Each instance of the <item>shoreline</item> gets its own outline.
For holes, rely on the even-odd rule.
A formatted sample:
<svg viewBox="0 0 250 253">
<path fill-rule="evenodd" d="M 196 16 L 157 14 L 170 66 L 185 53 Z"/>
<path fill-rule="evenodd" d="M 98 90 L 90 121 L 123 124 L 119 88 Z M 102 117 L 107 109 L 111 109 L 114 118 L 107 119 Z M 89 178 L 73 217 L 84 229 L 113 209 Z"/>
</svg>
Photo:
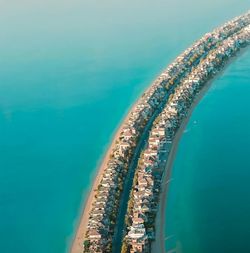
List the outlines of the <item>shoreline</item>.
<svg viewBox="0 0 250 253">
<path fill-rule="evenodd" d="M 116 144 L 117 143 L 115 143 L 119 136 L 121 132 L 123 126 L 126 122 L 130 113 L 134 108 L 137 105 L 138 99 L 126 115 L 124 119 L 115 131 L 110 143 L 108 147 L 107 151 L 103 151 L 105 152 L 103 157 L 99 166 L 97 164 L 97 169 L 96 174 L 93 180 L 94 180 L 90 189 L 88 193 L 88 196 L 86 200 L 83 204 L 81 208 L 81 216 L 79 221 L 77 225 L 77 229 L 72 241 L 70 245 L 70 253 L 82 253 L 83 251 L 83 243 L 85 238 L 86 230 L 86 225 L 88 221 L 89 217 L 89 213 L 91 209 L 94 198 L 95 193 L 95 189 L 96 189 L 100 182 L 108 161 L 109 161 L 109 157 L 112 151 Z"/>
<path fill-rule="evenodd" d="M 113 135 L 111 138 L 111 142 L 106 146 L 109 147 L 105 150 L 104 148 L 104 156 L 100 160 L 100 164 L 96 166 L 96 170 L 97 170 L 89 191 L 88 192 L 88 196 L 81 206 L 81 211 L 80 218 L 76 226 L 76 231 L 69 244 L 69 248 L 68 253 L 83 253 L 83 243 L 85 238 L 86 230 L 86 226 L 89 217 L 89 213 L 91 209 L 95 194 L 95 190 L 99 184 L 107 164 L 109 160 L 109 157 L 112 151 L 116 144 L 116 141 L 121 133 L 122 128 L 126 123 L 129 118 L 131 113 L 135 108 L 142 97 L 142 95 L 150 89 L 155 81 L 159 75 L 159 74 L 152 80 L 150 85 L 146 87 L 132 105 L 121 121 L 121 122 L 115 130 Z"/>
<path fill-rule="evenodd" d="M 165 233 L 166 223 L 165 225 L 166 216 L 165 214 L 167 206 L 167 197 L 169 186 L 170 181 L 171 183 L 171 174 L 173 167 L 174 160 L 175 160 L 180 140 L 186 128 L 196 107 L 204 97 L 209 89 L 210 89 L 214 81 L 218 78 L 223 75 L 224 71 L 228 68 L 231 63 L 239 58 L 243 54 L 247 51 L 247 48 L 243 48 L 237 55 L 230 59 L 228 61 L 222 69 L 209 81 L 205 85 L 200 91 L 189 109 L 186 117 L 181 124 L 175 135 L 171 148 L 166 166 L 163 177 L 161 186 L 161 190 L 158 211 L 156 217 L 155 224 L 156 230 L 155 237 L 155 241 L 152 242 L 151 247 L 151 253 L 166 253 L 165 248 Z M 181 253 L 178 248 L 173 252 Z M 169 253 L 173 251 L 171 250 Z"/>
<path fill-rule="evenodd" d="M 151 249 L 153 253 L 165 253 L 165 238 L 164 240 L 165 234 L 165 214 L 167 203 L 167 199 L 166 199 L 168 191 L 169 185 L 170 180 L 171 182 L 171 174 L 173 166 L 174 161 L 176 157 L 177 152 L 180 140 L 188 123 L 189 123 L 190 119 L 195 108 L 197 106 L 211 86 L 213 81 L 210 81 L 200 92 L 190 108 L 187 116 L 183 121 L 180 126 L 174 138 L 171 148 L 163 177 L 161 191 L 160 195 L 159 208 L 157 214 L 155 223 L 155 227 L 161 229 L 156 229 L 156 233 L 155 236 L 156 240 L 152 242 Z"/>
<path fill-rule="evenodd" d="M 81 210 L 81 215 L 78 222 L 76 226 L 77 228 L 71 241 L 69 244 L 69 253 L 82 253 L 84 248 L 83 245 L 84 240 L 87 229 L 87 225 L 91 208 L 95 198 L 95 191 L 101 180 L 110 158 L 112 151 L 116 145 L 116 141 L 117 141 L 122 132 L 123 127 L 129 119 L 132 111 L 135 109 L 139 102 L 142 97 L 142 95 L 150 89 L 154 83 L 154 80 L 136 100 L 132 105 L 126 114 L 121 121 L 118 127 L 115 131 L 110 143 L 104 155 L 101 159 L 100 165 L 97 165 L 96 170 L 95 177 L 89 191 L 88 195 L 86 199 L 82 204 Z M 155 227 L 161 229 L 156 229 L 155 237 L 156 239 L 152 244 L 152 253 L 164 252 L 164 235 L 165 219 L 166 197 L 168 190 L 168 181 L 170 177 L 171 173 L 172 165 L 174 161 L 179 142 L 180 139 L 186 126 L 189 121 L 194 109 L 203 97 L 207 91 L 211 86 L 212 82 L 220 75 L 221 75 L 226 68 L 235 58 L 234 56 L 233 58 L 228 60 L 228 61 L 216 75 L 210 80 L 204 86 L 197 95 L 187 113 L 186 117 L 181 124 L 177 131 L 173 141 L 164 173 L 163 177 L 158 210 L 155 223 Z M 239 53 L 244 53 L 245 49 L 242 49 Z M 238 51 L 237 55 L 238 57 L 239 52 Z M 158 78 L 156 76 L 155 80 Z"/>
</svg>

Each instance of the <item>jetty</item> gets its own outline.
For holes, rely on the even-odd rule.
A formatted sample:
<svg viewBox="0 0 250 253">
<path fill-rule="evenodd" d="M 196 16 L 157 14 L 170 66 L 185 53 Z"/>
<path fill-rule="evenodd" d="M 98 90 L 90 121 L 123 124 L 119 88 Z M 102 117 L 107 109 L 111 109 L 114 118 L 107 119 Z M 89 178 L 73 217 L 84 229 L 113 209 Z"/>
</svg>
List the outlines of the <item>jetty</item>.
<svg viewBox="0 0 250 253">
<path fill-rule="evenodd" d="M 102 169 L 99 173 L 83 213 L 84 221 L 80 225 L 81 233 L 76 236 L 78 248 L 72 247 L 71 253 L 88 253 L 123 253 L 152 252 L 152 242 L 156 240 L 157 230 L 155 223 L 159 207 L 159 202 L 164 176 L 166 172 L 166 166 L 176 133 L 187 114 L 194 100 L 207 83 L 220 71 L 230 58 L 243 48 L 250 44 L 250 12 L 237 17 L 203 36 L 174 60 L 153 83 L 132 108 L 118 132 L 108 153 L 108 157 L 102 165 Z"/>
</svg>

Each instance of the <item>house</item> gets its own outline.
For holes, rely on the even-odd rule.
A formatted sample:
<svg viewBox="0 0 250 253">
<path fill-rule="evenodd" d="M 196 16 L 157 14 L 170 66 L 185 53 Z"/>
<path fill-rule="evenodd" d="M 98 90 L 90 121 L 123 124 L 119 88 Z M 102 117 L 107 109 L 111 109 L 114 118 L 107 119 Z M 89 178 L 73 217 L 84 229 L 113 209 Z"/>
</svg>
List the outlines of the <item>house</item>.
<svg viewBox="0 0 250 253">
<path fill-rule="evenodd" d="M 151 149 L 147 149 L 143 154 L 145 159 L 152 156 L 157 156 L 157 150 Z"/>
<path fill-rule="evenodd" d="M 118 144 L 120 154 L 121 153 L 122 153 L 126 150 L 131 146 L 128 142 L 124 141 L 122 141 L 122 142 Z"/>
<path fill-rule="evenodd" d="M 124 140 L 127 141 L 128 141 L 134 137 L 135 136 L 130 130 L 125 132 L 120 136 L 123 137 Z"/>
<path fill-rule="evenodd" d="M 131 246 L 130 253 L 148 253 L 149 251 L 148 238 L 147 236 L 143 236 L 145 237 L 136 240 L 132 240 L 130 244 Z"/>
<path fill-rule="evenodd" d="M 145 159 L 144 160 L 144 165 L 147 167 L 153 167 L 155 163 L 156 162 L 151 159 L 147 158 Z"/>
<path fill-rule="evenodd" d="M 141 218 L 137 217 L 133 217 L 132 220 L 133 224 L 137 225 L 138 224 L 143 224 L 144 222 L 145 221 Z"/>
<path fill-rule="evenodd" d="M 103 238 L 102 237 L 102 236 L 98 230 L 96 229 L 90 229 L 88 233 L 89 240 L 90 239 L 94 239 L 95 240 Z"/>
<path fill-rule="evenodd" d="M 148 141 L 148 143 L 150 148 L 154 147 L 158 147 L 159 143 L 160 143 L 160 139 L 155 137 L 150 137 Z"/>
<path fill-rule="evenodd" d="M 128 233 L 128 237 L 132 239 L 136 239 L 143 238 L 146 234 L 146 230 L 143 224 L 136 224 L 138 225 L 134 225 L 130 227 L 130 231 Z"/>
<path fill-rule="evenodd" d="M 148 183 L 147 184 L 147 180 L 143 177 L 138 177 L 138 184 L 139 186 L 143 186 L 146 187 Z"/>
<path fill-rule="evenodd" d="M 159 133 L 157 133 L 159 137 L 164 137 L 165 135 L 165 128 L 158 128 L 157 131 Z"/>
</svg>

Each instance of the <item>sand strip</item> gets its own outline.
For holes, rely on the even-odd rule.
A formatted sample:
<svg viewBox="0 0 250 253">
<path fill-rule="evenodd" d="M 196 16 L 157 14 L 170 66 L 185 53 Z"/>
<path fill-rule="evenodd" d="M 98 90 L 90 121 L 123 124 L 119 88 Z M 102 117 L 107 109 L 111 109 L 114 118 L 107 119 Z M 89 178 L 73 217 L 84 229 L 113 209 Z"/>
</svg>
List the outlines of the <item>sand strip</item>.
<svg viewBox="0 0 250 253">
<path fill-rule="evenodd" d="M 168 181 L 171 175 L 171 170 L 177 149 L 179 141 L 193 111 L 196 106 L 202 98 L 211 85 L 212 81 L 215 77 L 210 81 L 208 82 L 196 97 L 189 111 L 187 117 L 183 121 L 180 127 L 175 136 L 169 156 L 167 163 L 165 172 L 163 176 L 162 185 L 162 190 L 160 196 L 159 209 L 156 218 L 156 240 L 152 244 L 152 253 L 160 253 L 165 251 L 164 238 L 166 198 L 168 187 Z M 130 114 L 135 108 L 140 100 L 141 96 L 140 95 L 138 99 L 133 105 L 120 125 L 113 138 L 110 146 L 103 159 L 93 183 L 87 199 L 82 208 L 82 213 L 78 228 L 72 243 L 70 250 L 71 253 L 83 253 L 83 243 L 87 227 L 86 226 L 88 222 L 89 217 L 89 213 L 91 209 L 95 194 L 95 190 L 99 184 L 102 178 L 105 169 L 109 160 L 110 155 L 112 151 L 116 144 L 115 143 L 119 136 L 123 127 L 129 119 Z M 145 92 L 151 88 L 152 84 L 144 91 Z M 229 65 L 232 60 L 233 59 L 229 60 L 227 65 Z M 242 53 L 245 52 L 243 48 Z"/>
<path fill-rule="evenodd" d="M 175 158 L 178 147 L 179 142 L 186 127 L 195 108 L 199 103 L 211 86 L 213 81 L 217 78 L 223 74 L 226 69 L 235 59 L 235 57 L 228 60 L 228 61 L 221 71 L 214 76 L 211 80 L 207 82 L 201 90 L 196 96 L 191 106 L 188 111 L 186 118 L 182 122 L 174 138 L 169 155 L 162 181 L 161 191 L 159 199 L 159 203 L 158 210 L 155 222 L 155 229 L 156 227 L 155 236 L 156 240 L 152 242 L 151 247 L 151 253 L 165 253 L 165 229 L 166 223 L 165 219 L 166 219 L 165 215 L 167 204 L 167 195 L 169 184 L 171 181 L 171 172 Z M 237 58 L 248 49 L 244 48 L 239 52 L 237 54 Z M 180 250 L 176 250 L 175 252 L 181 253 Z"/>
<path fill-rule="evenodd" d="M 92 207 L 92 204 L 95 198 L 95 190 L 98 186 L 103 176 L 104 172 L 105 169 L 109 160 L 110 155 L 116 144 L 116 141 L 119 137 L 124 126 L 128 120 L 130 116 L 130 113 L 135 109 L 141 98 L 143 93 L 147 92 L 151 87 L 154 84 L 152 83 L 139 97 L 132 107 L 131 108 L 117 130 L 115 131 L 115 135 L 113 136 L 111 144 L 106 153 L 100 165 L 96 175 L 92 186 L 87 199 L 82 208 L 82 213 L 77 230 L 77 231 L 73 240 L 70 250 L 71 253 L 82 253 L 83 251 L 83 244 L 85 237 L 89 215 L 90 212 Z"/>
</svg>

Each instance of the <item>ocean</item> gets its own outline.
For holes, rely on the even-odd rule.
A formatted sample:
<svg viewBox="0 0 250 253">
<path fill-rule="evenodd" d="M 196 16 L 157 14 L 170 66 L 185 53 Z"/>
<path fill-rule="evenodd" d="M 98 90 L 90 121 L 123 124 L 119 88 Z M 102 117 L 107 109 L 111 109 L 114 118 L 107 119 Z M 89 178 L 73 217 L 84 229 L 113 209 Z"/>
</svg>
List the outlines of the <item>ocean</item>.
<svg viewBox="0 0 250 253">
<path fill-rule="evenodd" d="M 250 246 L 248 242 L 250 231 L 250 204 L 249 200 L 250 192 L 249 184 L 250 178 L 250 161 L 249 157 L 250 133 L 250 115 L 249 111 L 250 77 L 250 51 L 248 50 L 238 56 L 213 83 L 210 89 L 195 109 L 183 134 L 179 144 L 173 167 L 167 200 L 165 234 L 165 244 L 168 252 L 202 253 L 219 252 L 250 252 Z"/>
<path fill-rule="evenodd" d="M 205 33 L 228 20 L 250 9 L 249 1 L 224 0 L 220 1 L 177 0 L 135 1 L 114 1 L 78 0 L 10 1 L 0 0 L 0 169 L 0 253 L 64 253 L 68 251 L 78 223 L 83 205 L 102 158 L 109 145 L 116 130 L 131 106 L 157 76 L 174 58 Z M 243 145 L 235 135 L 232 140 L 222 138 L 219 144 L 215 140 L 210 145 L 223 147 L 229 143 L 239 148 Z M 237 125 L 242 135 L 247 124 L 247 100 L 242 100 L 245 104 L 245 112 L 238 115 L 244 123 Z M 235 132 L 235 125 L 221 123 L 216 130 L 226 134 L 225 130 Z M 228 104 L 218 96 L 211 100 L 221 106 L 233 107 L 237 112 L 237 104 Z M 225 89 L 227 93 L 236 86 L 237 78 L 232 74 Z M 240 71 L 241 63 L 246 57 L 242 56 L 228 71 Z M 212 112 L 207 108 L 199 114 L 210 121 Z M 183 173 L 176 166 L 181 153 L 182 141 L 177 156 L 173 173 Z M 224 193 L 237 196 L 228 183 Z M 246 174 L 237 174 L 239 182 L 248 180 Z M 246 208 L 244 199 L 237 198 L 236 205 L 242 204 L 241 209 Z M 187 222 L 191 222 L 190 215 L 182 208 Z M 203 145 L 207 139 L 196 140 L 194 135 L 191 139 Z M 201 154 L 196 153 L 197 163 L 202 160 Z M 247 92 L 238 91 L 239 96 L 247 96 Z M 224 151 L 219 158 L 226 158 L 228 152 Z M 197 130 L 201 125 L 201 119 L 197 119 Z M 237 158 L 237 170 L 242 167 Z M 224 107 L 225 118 L 229 111 Z M 243 155 L 247 150 L 236 151 Z M 207 173 L 213 172 L 212 164 Z M 202 241 L 203 248 L 209 242 Z M 194 174 L 198 177 L 197 171 L 193 168 Z M 235 99 L 233 90 L 231 100 Z M 174 192 L 172 185 L 169 193 Z M 249 71 L 245 71 L 245 76 L 249 75 Z M 202 233 L 208 233 L 203 227 Z M 181 183 L 179 190 L 184 189 Z M 222 213 L 226 210 L 216 210 Z"/>
</svg>

